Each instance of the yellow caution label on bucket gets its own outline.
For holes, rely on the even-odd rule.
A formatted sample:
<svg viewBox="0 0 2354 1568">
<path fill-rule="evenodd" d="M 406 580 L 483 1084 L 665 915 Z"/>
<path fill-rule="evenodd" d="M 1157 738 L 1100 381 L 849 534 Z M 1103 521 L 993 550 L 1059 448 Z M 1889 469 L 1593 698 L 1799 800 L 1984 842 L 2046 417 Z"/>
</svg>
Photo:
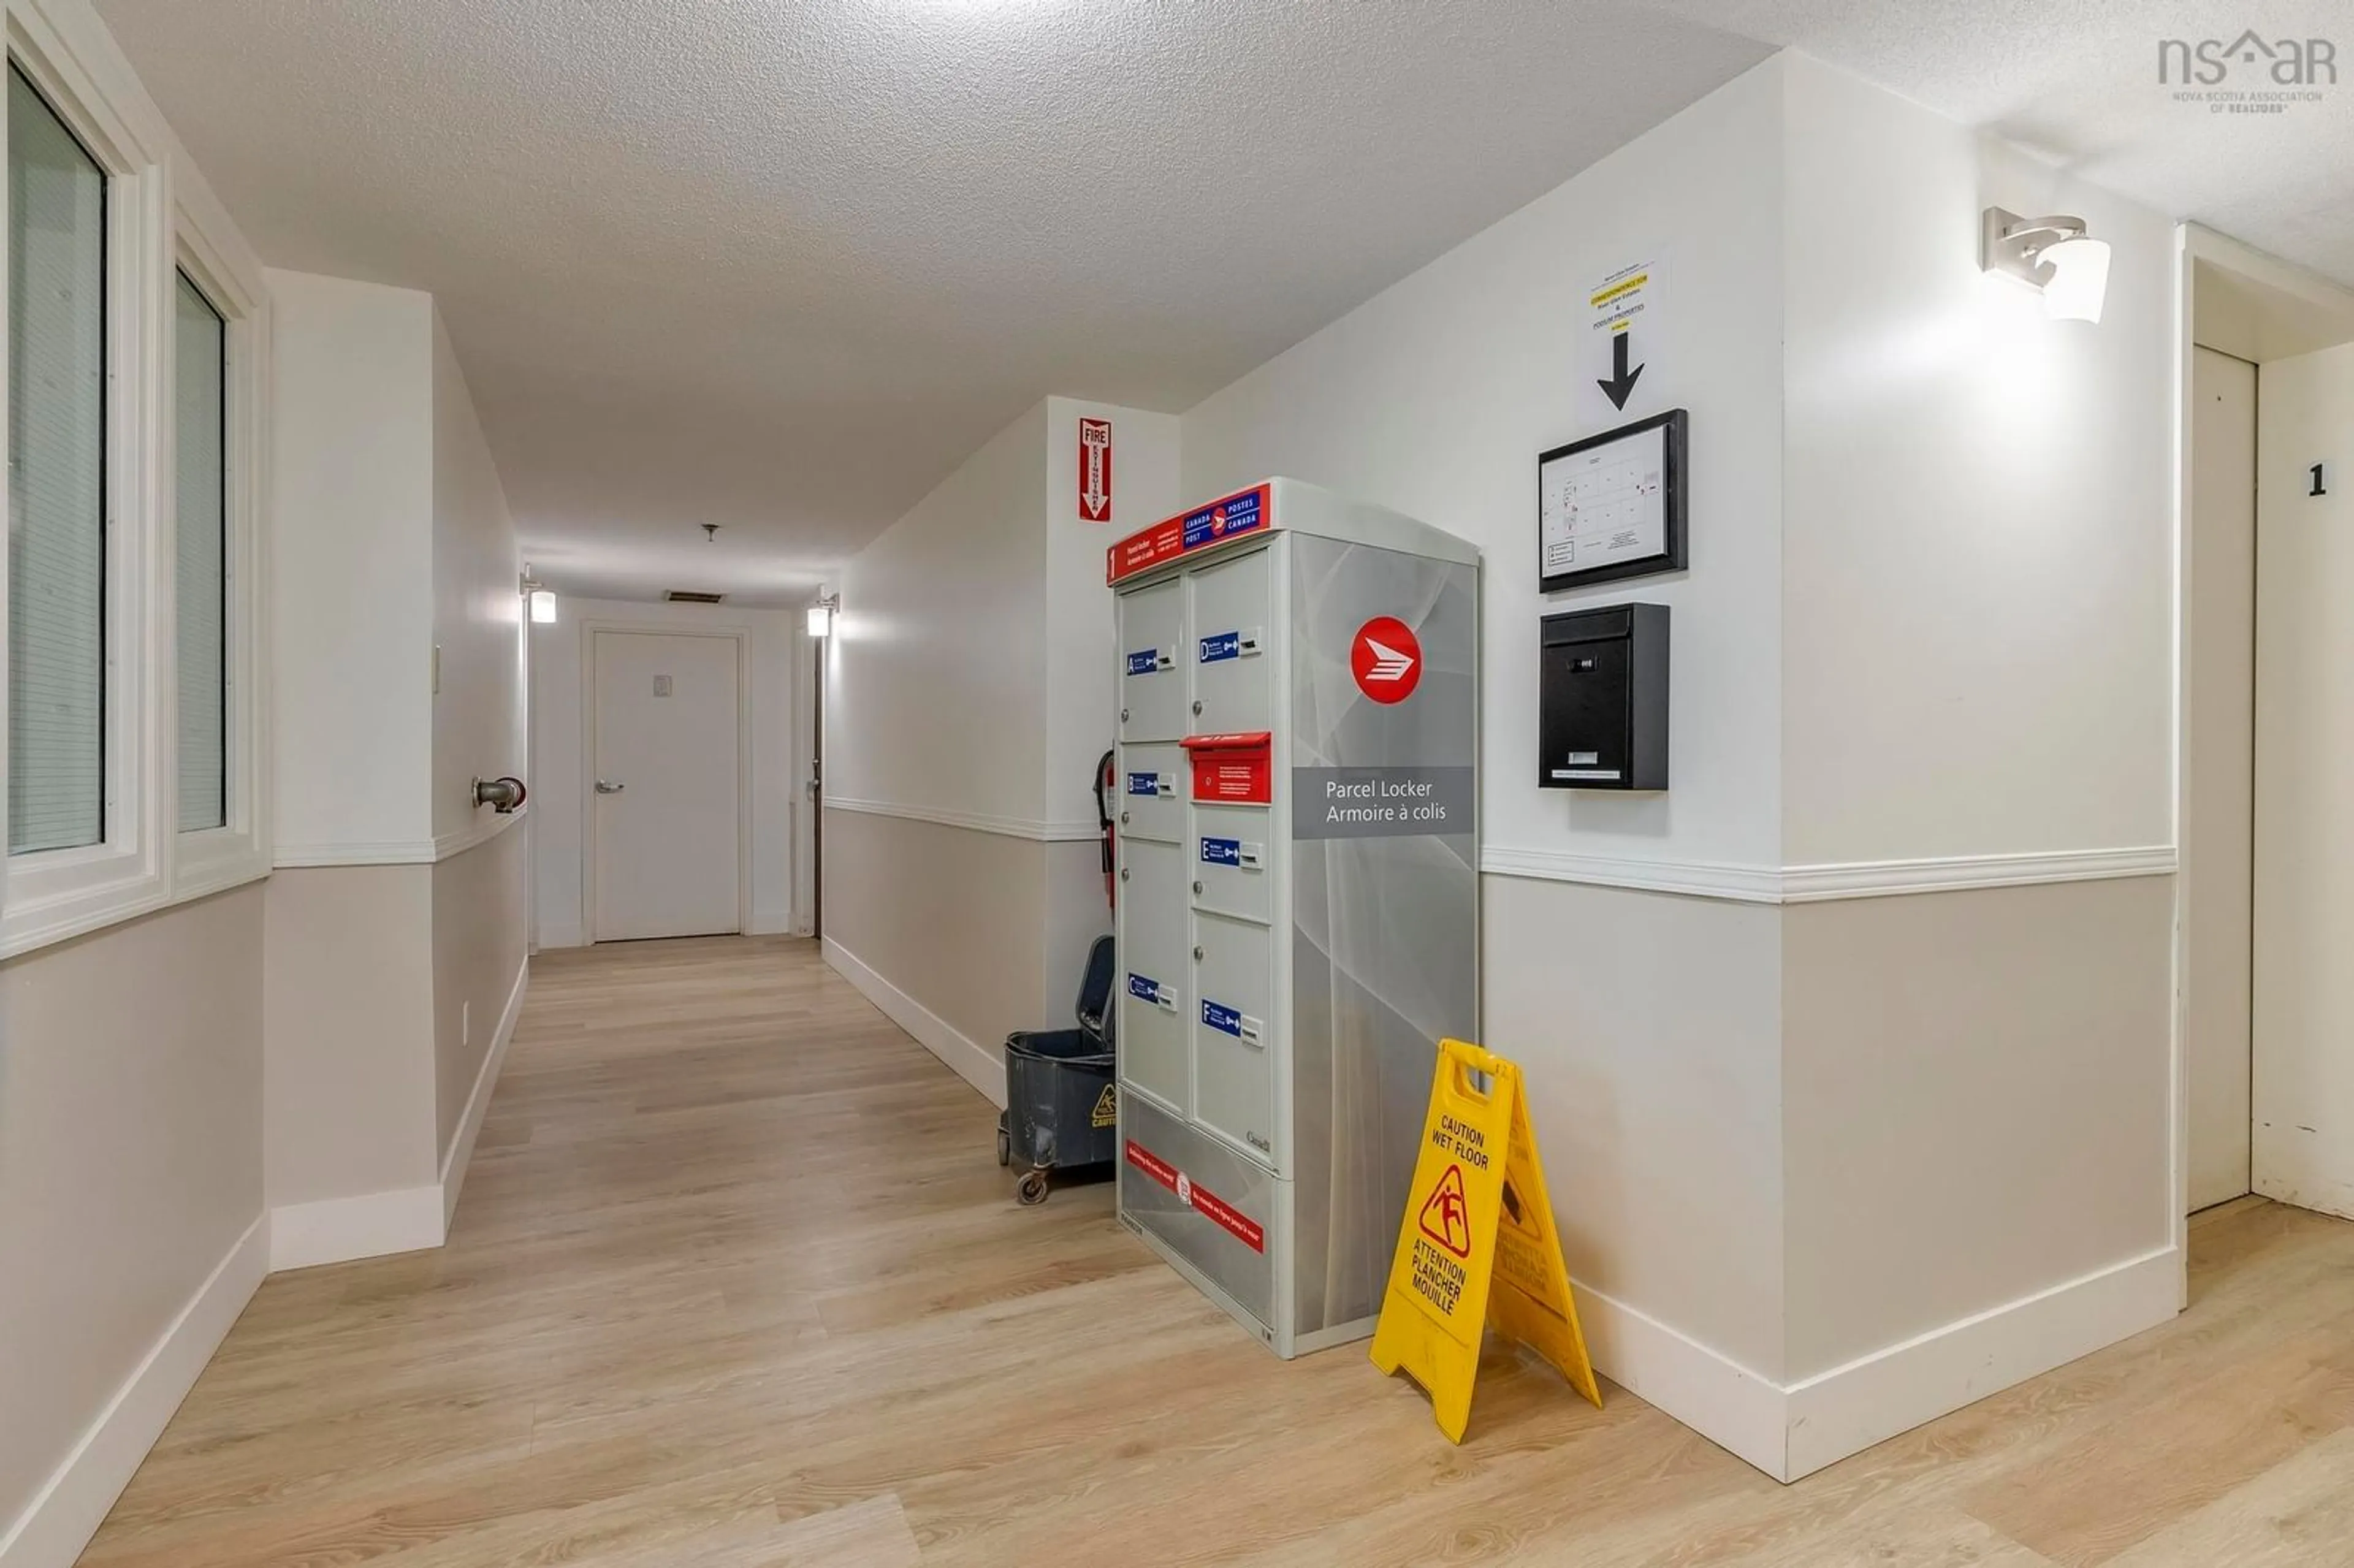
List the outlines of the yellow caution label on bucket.
<svg viewBox="0 0 2354 1568">
<path fill-rule="evenodd" d="M 1468 1043 L 1442 1041 L 1413 1185 L 1370 1355 L 1384 1374 L 1405 1370 L 1430 1393 L 1438 1426 L 1458 1444 L 1466 1429 L 1483 1333 L 1489 1326 L 1536 1351 L 1597 1407 L 1601 1398 L 1580 1330 L 1517 1065 Z M 1472 1081 L 1475 1071 L 1489 1079 L 1484 1091 Z"/>
<path fill-rule="evenodd" d="M 1099 1129 L 1115 1127 L 1117 1120 L 1116 1085 L 1107 1082 L 1092 1109 L 1090 1119 L 1090 1128 Z"/>
</svg>

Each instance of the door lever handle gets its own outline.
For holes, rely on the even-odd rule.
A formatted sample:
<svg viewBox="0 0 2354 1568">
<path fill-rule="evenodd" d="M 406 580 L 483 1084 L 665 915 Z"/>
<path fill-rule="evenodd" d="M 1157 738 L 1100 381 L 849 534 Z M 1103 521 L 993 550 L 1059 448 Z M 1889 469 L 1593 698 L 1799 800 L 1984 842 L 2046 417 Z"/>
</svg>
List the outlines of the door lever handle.
<svg viewBox="0 0 2354 1568">
<path fill-rule="evenodd" d="M 609 781 L 601 779 L 595 781 L 594 787 L 597 793 L 603 795 L 610 795 L 621 793 L 627 788 L 623 783 Z"/>
</svg>

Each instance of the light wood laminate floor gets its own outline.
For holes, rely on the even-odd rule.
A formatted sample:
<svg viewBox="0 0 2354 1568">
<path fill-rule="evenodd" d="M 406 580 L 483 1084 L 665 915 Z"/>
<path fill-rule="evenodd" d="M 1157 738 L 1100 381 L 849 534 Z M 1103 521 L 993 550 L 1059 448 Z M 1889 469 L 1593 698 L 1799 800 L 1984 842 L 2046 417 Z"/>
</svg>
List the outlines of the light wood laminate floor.
<svg viewBox="0 0 2354 1568">
<path fill-rule="evenodd" d="M 1355 1348 L 1279 1364 L 1116 1225 L 1108 1185 L 1059 1192 L 1043 1210 L 1018 1210 L 993 1157 L 993 1109 L 875 1012 L 800 941 L 723 938 L 544 954 L 445 1249 L 274 1277 L 264 1285 L 83 1559 L 96 1568 L 478 1568 L 512 1564 L 626 1568 L 1066 1568 L 1195 1563 L 1374 1565 L 1470 1563 L 1824 1567 L 2354 1565 L 2354 1226 L 2273 1204 L 2242 1204 L 2194 1228 L 2194 1305 L 2175 1322 L 1783 1488 L 1615 1387 L 1597 1413 L 1544 1372 L 1490 1351 L 1466 1446 L 1448 1446 L 1411 1384 L 1378 1377 Z"/>
</svg>

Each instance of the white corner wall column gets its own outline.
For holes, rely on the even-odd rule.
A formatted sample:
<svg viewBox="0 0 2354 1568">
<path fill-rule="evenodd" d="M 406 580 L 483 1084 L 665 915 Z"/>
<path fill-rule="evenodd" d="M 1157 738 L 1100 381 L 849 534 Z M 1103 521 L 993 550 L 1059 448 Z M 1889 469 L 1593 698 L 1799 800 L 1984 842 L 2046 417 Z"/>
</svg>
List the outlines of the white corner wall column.
<svg viewBox="0 0 2354 1568">
<path fill-rule="evenodd" d="M 1187 412 L 1181 450 L 1184 493 L 1208 495 L 1265 472 L 1289 473 L 1429 519 L 1483 548 L 1483 977 L 1486 1044 L 1522 1064 L 1600 1367 L 1633 1390 L 1786 1480 L 2158 1320 L 2179 1308 L 2184 1268 L 2172 1199 L 2173 794 L 2172 242 L 2163 219 L 1798 54 L 1786 52 L 1738 79 Z M 1628 419 L 1681 406 L 1691 417 L 1690 569 L 1560 596 L 1537 591 L 1530 459 L 1598 426 L 1562 367 L 1578 363 L 1561 285 L 1649 259 L 1667 281 Z M 1659 796 L 1559 795 L 1530 786 L 1537 620 L 1548 611 L 1634 599 L 1674 611 L 1673 789 Z M 2081 212 L 2116 251 L 2101 324 L 2047 321 L 2031 295 L 1999 298 L 1976 266 L 1979 212 Z M 1823 234 L 1843 234 L 1840 266 L 1821 265 Z"/>
<path fill-rule="evenodd" d="M 268 276 L 276 303 L 274 484 L 279 513 L 305 522 L 287 537 L 274 572 L 277 734 L 291 738 L 276 756 L 276 872 L 268 889 L 265 1124 L 272 1266 L 285 1268 L 440 1245 L 518 1010 L 527 970 L 525 810 L 505 815 L 472 804 L 466 781 L 524 770 L 525 644 L 514 524 L 459 367 L 429 294 L 342 279 L 277 270 Z"/>
</svg>

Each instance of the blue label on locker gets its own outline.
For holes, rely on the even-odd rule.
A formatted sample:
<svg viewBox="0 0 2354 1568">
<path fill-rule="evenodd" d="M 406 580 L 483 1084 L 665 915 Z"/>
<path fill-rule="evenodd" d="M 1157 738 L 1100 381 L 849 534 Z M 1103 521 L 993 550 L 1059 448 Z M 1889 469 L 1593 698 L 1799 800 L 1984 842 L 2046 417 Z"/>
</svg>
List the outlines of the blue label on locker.
<svg viewBox="0 0 2354 1568">
<path fill-rule="evenodd" d="M 1128 775 L 1127 792 L 1132 796 L 1152 797 L 1159 795 L 1159 775 L 1151 772 L 1132 772 Z"/>
<path fill-rule="evenodd" d="M 1264 524 L 1260 493 L 1255 489 L 1223 500 L 1184 516 L 1182 527 L 1182 548 L 1190 550 L 1223 537 L 1257 529 Z"/>
<path fill-rule="evenodd" d="M 1130 971 L 1128 979 L 1128 989 L 1134 998 L 1150 1003 L 1158 1003 L 1161 990 L 1156 981 Z"/>
<path fill-rule="evenodd" d="M 1153 648 L 1129 653 L 1127 660 L 1127 673 L 1134 675 L 1154 673 L 1158 668 L 1158 651 Z"/>
<path fill-rule="evenodd" d="M 1234 839 L 1204 837 L 1200 842 L 1200 860 L 1205 863 L 1238 867 L 1242 864 L 1241 842 Z"/>
<path fill-rule="evenodd" d="M 1242 1017 L 1238 1012 L 1224 1005 L 1205 999 L 1202 1003 L 1202 1020 L 1204 1024 L 1239 1038 L 1243 1034 Z"/>
<path fill-rule="evenodd" d="M 1200 662 L 1204 663 L 1235 659 L 1240 656 L 1240 631 L 1226 631 L 1203 638 L 1200 642 Z"/>
</svg>

